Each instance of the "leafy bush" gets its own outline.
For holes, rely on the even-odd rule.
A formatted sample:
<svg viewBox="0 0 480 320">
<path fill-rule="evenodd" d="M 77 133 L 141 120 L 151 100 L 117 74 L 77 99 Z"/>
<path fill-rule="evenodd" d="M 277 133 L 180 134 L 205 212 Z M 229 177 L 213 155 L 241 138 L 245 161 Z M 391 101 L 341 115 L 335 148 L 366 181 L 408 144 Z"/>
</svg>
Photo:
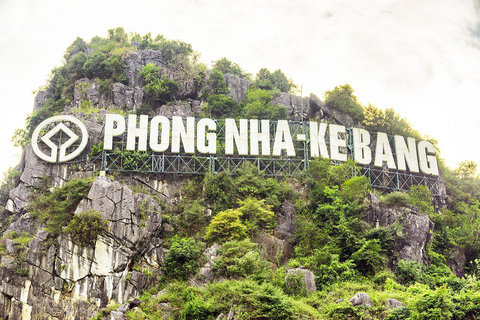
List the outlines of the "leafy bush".
<svg viewBox="0 0 480 320">
<path fill-rule="evenodd" d="M 272 210 L 272 206 L 265 204 L 265 200 L 258 200 L 254 198 L 249 197 L 243 201 L 239 200 L 240 207 L 238 209 L 242 214 L 242 219 L 250 235 L 254 235 L 259 229 L 272 230 L 276 226 L 275 215 Z"/>
<path fill-rule="evenodd" d="M 285 285 L 284 292 L 290 295 L 301 296 L 306 296 L 308 292 L 306 288 L 306 285 L 304 281 L 304 276 L 302 272 L 297 272 L 295 273 L 291 273 L 286 275 L 285 280 Z"/>
<path fill-rule="evenodd" d="M 201 320 L 213 318 L 213 309 L 211 304 L 200 297 L 196 297 L 191 300 L 187 301 L 184 305 L 181 311 L 181 319 L 190 320 Z"/>
<path fill-rule="evenodd" d="M 52 237 L 56 237 L 62 232 L 62 228 L 67 225 L 74 216 L 74 211 L 81 200 L 87 198 L 93 179 L 94 178 L 88 178 L 84 179 L 71 179 L 62 187 L 54 189 L 52 193 L 49 193 L 45 190 L 38 190 L 28 209 L 31 211 L 32 217 L 36 218 L 42 222 L 46 222 L 46 229 Z"/>
<path fill-rule="evenodd" d="M 410 199 L 408 194 L 406 192 L 398 191 L 394 191 L 392 192 L 380 197 L 380 203 L 382 203 L 391 206 L 406 206 L 410 203 Z"/>
<path fill-rule="evenodd" d="M 265 172 L 259 172 L 257 167 L 253 163 L 245 162 L 235 171 L 234 188 L 236 190 L 238 199 L 244 199 L 248 197 L 253 197 L 263 199 L 265 199 L 265 204 L 272 205 L 274 209 L 278 209 L 284 201 L 292 196 L 292 190 L 284 181 L 280 182 L 275 179 L 265 177 Z"/>
<path fill-rule="evenodd" d="M 382 254 L 383 252 L 378 239 L 373 239 L 371 240 L 367 240 L 358 251 L 355 252 L 351 257 L 357 266 L 357 269 L 367 274 L 373 274 L 383 269 L 387 261 L 386 257 Z"/>
<path fill-rule="evenodd" d="M 222 211 L 233 208 L 235 204 L 235 188 L 233 180 L 228 171 L 224 171 L 214 175 L 208 172 L 205 176 L 203 187 L 203 195 L 205 199 L 206 204 L 213 207 L 213 212 L 217 212 Z"/>
<path fill-rule="evenodd" d="M 451 300 L 451 293 L 445 288 L 440 288 L 432 292 L 426 292 L 416 301 L 415 306 L 416 310 L 418 313 L 418 319 L 422 320 L 451 319 L 453 318 L 453 314 L 454 306 Z"/>
<path fill-rule="evenodd" d="M 413 137 L 419 140 L 423 140 L 419 132 L 413 129 L 406 119 L 403 118 L 398 114 L 391 108 L 383 110 L 377 108 L 369 104 L 363 110 L 364 118 L 362 122 L 366 129 L 370 131 L 377 132 L 383 132 L 392 135 L 397 135 Z"/>
<path fill-rule="evenodd" d="M 209 97 L 213 95 L 227 95 L 230 91 L 228 88 L 224 78 L 224 75 L 220 70 L 214 69 L 207 80 L 201 96 L 203 99 L 207 99 Z"/>
<path fill-rule="evenodd" d="M 242 214 L 239 210 L 230 209 L 228 210 L 219 212 L 212 220 L 207 227 L 206 231 L 205 240 L 211 243 L 216 243 L 214 242 L 222 243 L 227 241 L 236 240 L 241 240 L 247 238 L 247 227 L 241 222 L 240 218 Z"/>
<path fill-rule="evenodd" d="M 202 106 L 203 112 L 210 117 L 217 118 L 234 117 L 238 112 L 238 103 L 232 98 L 224 94 L 219 94 L 217 95 L 210 95 L 207 99 L 207 103 Z"/>
<path fill-rule="evenodd" d="M 241 69 L 239 65 L 235 63 L 232 62 L 225 57 L 218 60 L 213 63 L 213 69 L 221 72 L 224 74 L 231 74 L 239 77 L 248 79 L 250 75 L 245 71 Z"/>
<path fill-rule="evenodd" d="M 82 68 L 84 74 L 87 78 L 91 79 L 98 78 L 103 79 L 112 78 L 115 82 L 119 82 L 126 83 L 127 80 L 124 68 L 124 64 L 122 58 L 118 56 L 112 56 L 108 57 L 108 55 L 100 51 L 96 51 L 88 56 Z"/>
<path fill-rule="evenodd" d="M 409 285 L 414 283 L 420 281 L 423 274 L 422 265 L 416 261 L 410 261 L 400 260 L 397 265 L 395 272 L 396 280 L 400 283 L 405 285 Z"/>
<path fill-rule="evenodd" d="M 173 100 L 174 96 L 178 93 L 179 87 L 178 83 L 170 79 L 166 75 L 162 75 L 158 67 L 151 63 L 143 66 L 139 74 L 140 77 L 144 83 L 143 87 L 145 94 L 144 100 L 153 106 L 159 106 L 169 101 Z"/>
<path fill-rule="evenodd" d="M 199 264 L 198 260 L 202 253 L 198 245 L 194 239 L 190 238 L 180 238 L 174 237 L 172 239 L 172 243 L 165 259 L 165 263 L 163 268 L 167 277 L 173 279 L 185 280 L 191 275 L 196 273 L 199 268 Z"/>
<path fill-rule="evenodd" d="M 361 122 L 364 118 L 362 105 L 357 101 L 357 97 L 353 93 L 355 92 L 350 85 L 346 84 L 344 85 L 335 87 L 333 90 L 329 90 L 324 93 L 326 106 L 333 109 L 351 116 L 353 120 L 357 122 Z"/>
<path fill-rule="evenodd" d="M 418 208 L 420 212 L 429 214 L 429 215 L 433 214 L 432 196 L 430 190 L 426 187 L 422 185 L 414 185 L 411 189 L 409 196 L 409 203 Z"/>
<path fill-rule="evenodd" d="M 95 210 L 88 210 L 75 215 L 71 221 L 68 224 L 64 230 L 64 232 L 70 236 L 74 242 L 82 246 L 93 246 L 96 241 L 98 236 L 102 233 L 107 230 L 108 225 L 108 221 L 104 219 L 100 216 L 99 212 Z"/>
<path fill-rule="evenodd" d="M 346 281 L 354 278 L 359 273 L 354 269 L 355 265 L 352 260 L 340 261 L 338 254 L 332 253 L 332 249 L 328 247 L 323 247 L 325 248 L 315 250 L 314 254 L 306 259 L 305 260 L 306 266 L 312 270 L 316 276 L 315 281 L 318 289 L 322 289 L 327 287 L 338 281 Z"/>
<path fill-rule="evenodd" d="M 386 320 L 405 320 L 410 319 L 411 313 L 410 308 L 405 306 L 403 307 L 399 307 L 394 309 L 389 313 L 385 319 Z"/>
<path fill-rule="evenodd" d="M 281 290 L 268 283 L 263 283 L 259 286 L 255 283 L 252 286 L 246 285 L 242 288 L 242 293 L 239 297 L 239 302 L 244 305 L 250 319 L 260 318 L 281 320 L 294 318 L 294 309 L 292 304 L 282 292 Z"/>
<path fill-rule="evenodd" d="M 254 83 L 258 88 L 265 90 L 279 90 L 280 92 L 289 93 L 293 91 L 296 87 L 292 80 L 288 79 L 283 72 L 279 69 L 271 73 L 267 68 L 263 68 L 259 70 L 256 76 Z"/>
<path fill-rule="evenodd" d="M 287 112 L 286 106 L 280 105 L 273 105 L 271 102 L 273 99 L 274 94 L 270 91 L 264 90 L 259 88 L 251 87 L 246 94 L 245 105 L 243 109 L 243 117 L 250 119 L 261 119 L 278 120 L 287 118 Z"/>
<path fill-rule="evenodd" d="M 203 231 L 206 226 L 207 222 L 207 218 L 205 212 L 205 207 L 202 205 L 200 200 L 194 200 L 191 204 L 186 206 L 182 213 L 179 214 L 176 221 L 176 225 L 178 226 L 180 233 L 184 234 L 188 236 L 194 236 L 199 233 Z"/>
<path fill-rule="evenodd" d="M 252 276 L 257 277 L 269 267 L 261 256 L 260 252 L 257 244 L 253 243 L 248 239 L 245 239 L 241 241 L 231 241 L 225 242 L 217 252 L 217 257 L 215 260 L 213 267 L 214 272 L 220 275 L 228 277 L 245 277 Z"/>
<path fill-rule="evenodd" d="M 337 320 L 361 319 L 363 319 L 363 316 L 361 311 L 350 304 L 346 302 L 341 302 L 343 303 L 336 304 L 328 308 L 327 313 L 328 319 Z"/>
</svg>

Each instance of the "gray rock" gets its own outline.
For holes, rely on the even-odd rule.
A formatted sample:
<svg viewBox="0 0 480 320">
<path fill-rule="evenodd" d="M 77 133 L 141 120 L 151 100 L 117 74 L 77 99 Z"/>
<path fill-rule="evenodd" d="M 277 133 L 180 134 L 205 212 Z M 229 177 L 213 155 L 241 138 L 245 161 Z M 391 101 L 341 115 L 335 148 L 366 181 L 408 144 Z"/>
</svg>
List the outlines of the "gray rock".
<svg viewBox="0 0 480 320">
<path fill-rule="evenodd" d="M 125 320 L 126 318 L 124 313 L 115 310 L 110 312 L 110 320 Z"/>
<path fill-rule="evenodd" d="M 286 275 L 285 280 L 286 285 L 288 285 L 289 277 L 303 275 L 303 281 L 305 285 L 305 289 L 310 293 L 316 291 L 315 276 L 310 270 L 299 268 L 295 268 L 287 271 Z"/>
<path fill-rule="evenodd" d="M 389 309 L 393 309 L 395 308 L 401 307 L 405 306 L 399 301 L 395 299 L 386 298 L 386 304 Z"/>
<path fill-rule="evenodd" d="M 212 269 L 214 262 L 215 259 L 217 255 L 217 251 L 220 247 L 220 245 L 216 244 L 215 244 L 205 250 L 204 254 L 206 261 L 206 263 L 200 268 L 198 273 L 197 275 L 197 279 L 203 283 L 205 283 L 213 280 L 214 277 Z"/>
<path fill-rule="evenodd" d="M 373 304 L 370 298 L 366 293 L 362 292 L 358 293 L 348 301 L 354 306 L 372 307 L 374 305 Z"/>
<path fill-rule="evenodd" d="M 15 255 L 20 252 L 21 248 L 21 244 L 16 242 L 11 239 L 6 239 L 5 242 L 6 249 L 7 253 L 14 255 Z"/>
<path fill-rule="evenodd" d="M 11 232 L 15 232 L 19 235 L 22 235 L 22 233 L 31 234 L 35 233 L 36 229 L 35 223 L 34 219 L 31 218 L 29 213 L 24 213 L 26 214 L 21 215 L 18 219 L 11 224 L 6 231 L 6 233 Z"/>
<path fill-rule="evenodd" d="M 309 118 L 312 119 L 320 119 L 324 117 L 324 113 L 323 108 L 324 110 L 324 104 L 317 96 L 312 93 L 309 98 L 309 102 L 310 106 L 309 111 Z"/>
<path fill-rule="evenodd" d="M 279 93 L 272 101 L 272 105 L 283 105 L 287 107 L 287 114 L 291 120 L 307 120 L 309 115 L 310 107 L 310 99 L 307 97 L 302 98 L 291 94 L 285 93 Z"/>
<path fill-rule="evenodd" d="M 455 247 L 457 248 L 453 248 L 451 252 L 448 256 L 446 260 L 447 265 L 456 276 L 460 278 L 464 277 L 465 273 L 466 258 L 465 249 L 463 248 Z"/>
<path fill-rule="evenodd" d="M 424 264 L 427 262 L 426 245 L 431 239 L 434 224 L 425 213 L 419 213 L 417 208 L 412 206 L 392 206 L 384 205 L 379 203 L 379 196 L 375 194 L 370 194 L 370 207 L 368 212 L 364 219 L 374 227 L 377 223 L 381 226 L 388 226 L 398 222 L 402 225 L 402 234 L 398 235 L 395 244 L 394 250 L 397 254 L 397 261 L 403 260 L 410 261 L 416 261 Z"/>
<path fill-rule="evenodd" d="M 258 243 L 259 247 L 266 259 L 277 264 L 278 262 L 282 263 L 289 259 L 293 253 L 293 249 L 291 245 L 285 240 L 280 239 L 272 235 L 262 232 L 260 232 L 254 239 L 256 243 Z"/>
<path fill-rule="evenodd" d="M 96 82 L 87 78 L 83 78 L 75 81 L 74 93 L 74 97 L 73 106 L 78 108 L 81 104 L 81 100 L 86 100 L 91 101 L 94 106 L 101 107 L 105 107 L 106 103 L 105 98 L 101 92 L 99 91 L 100 87 L 99 83 Z"/>
<path fill-rule="evenodd" d="M 28 196 L 29 192 L 26 192 L 26 187 L 33 187 L 38 188 L 42 186 L 45 177 L 49 177 L 50 181 L 50 186 L 54 187 L 61 187 L 68 178 L 68 164 L 50 164 L 38 158 L 34 152 L 30 144 L 25 147 L 24 160 L 25 165 L 20 180 L 21 182 L 17 188 L 11 191 L 10 197 L 14 202 L 16 206 L 20 205 L 24 201 L 28 201 Z"/>
<path fill-rule="evenodd" d="M 34 101 L 33 112 L 34 112 L 40 109 L 43 103 L 49 99 L 52 93 L 51 90 L 48 90 L 44 91 L 39 91 L 36 95 L 34 99 Z"/>
<path fill-rule="evenodd" d="M 274 234 L 278 239 L 289 241 L 294 231 L 295 227 L 295 216 L 297 212 L 293 204 L 289 201 L 285 201 L 281 206 L 281 210 L 278 216 L 277 227 L 274 232 Z"/>
<path fill-rule="evenodd" d="M 139 242 L 145 242 L 159 231 L 161 226 L 161 208 L 155 200 L 150 196 L 139 194 L 134 194 L 130 188 L 122 185 L 118 182 L 106 177 L 97 177 L 92 186 L 87 199 L 83 200 L 77 208 L 76 213 L 89 210 L 97 210 L 105 219 L 109 220 L 108 225 L 110 231 L 115 239 L 127 247 L 135 248 Z"/>
<path fill-rule="evenodd" d="M 127 57 L 124 62 L 125 62 L 125 70 L 128 81 L 128 85 L 132 88 L 140 85 L 137 80 L 138 74 L 141 70 L 143 65 L 142 60 L 140 53 L 140 51 L 130 51 Z"/>
<path fill-rule="evenodd" d="M 311 119 L 316 117 L 321 118 L 329 118 L 334 119 L 337 124 L 343 125 L 347 127 L 353 127 L 355 123 L 350 116 L 332 109 L 322 102 L 319 98 L 312 94 L 310 96 L 310 107 L 309 112 Z M 356 127 L 360 127 L 357 123 Z"/>
<path fill-rule="evenodd" d="M 176 104 L 172 104 L 162 105 L 157 113 L 157 115 L 166 116 L 164 117 L 170 118 L 173 116 L 179 116 L 183 118 L 190 117 L 194 116 L 191 106 L 187 103 L 178 103 Z"/>
<path fill-rule="evenodd" d="M 252 84 L 249 80 L 240 78 L 240 77 L 233 75 L 229 74 L 225 74 L 224 76 L 226 84 L 230 91 L 228 95 L 233 98 L 236 102 L 240 102 L 244 100 L 246 96 L 246 92 L 250 87 Z"/>
<path fill-rule="evenodd" d="M 114 83 L 112 87 L 113 104 L 118 107 L 126 108 L 126 110 L 136 110 L 141 105 L 143 98 L 144 93 L 142 88 L 138 87 L 132 88 L 121 83 Z"/>
<path fill-rule="evenodd" d="M 337 303 L 340 303 L 346 301 L 342 298 L 338 299 L 337 299 L 333 302 Z"/>
</svg>

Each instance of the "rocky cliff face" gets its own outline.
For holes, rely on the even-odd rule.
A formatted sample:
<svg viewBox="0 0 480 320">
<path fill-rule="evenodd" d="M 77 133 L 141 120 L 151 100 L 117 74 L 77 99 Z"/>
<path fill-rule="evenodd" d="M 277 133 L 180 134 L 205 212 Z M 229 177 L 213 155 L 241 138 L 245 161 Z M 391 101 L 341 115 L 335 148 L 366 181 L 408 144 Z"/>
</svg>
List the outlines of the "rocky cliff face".
<svg viewBox="0 0 480 320">
<path fill-rule="evenodd" d="M 395 242 L 395 247 L 396 259 L 392 262 L 394 266 L 400 260 L 420 262 L 426 264 L 428 263 L 427 258 L 426 245 L 431 239 L 434 227 L 434 223 L 429 218 L 427 214 L 419 212 L 417 208 L 412 206 L 392 206 L 380 203 L 378 194 L 370 194 L 370 207 L 368 213 L 364 219 L 373 226 L 377 227 L 380 226 L 384 227 L 392 225 L 396 223 L 400 226 L 401 230 L 397 235 Z"/>
<path fill-rule="evenodd" d="M 37 158 L 30 145 L 25 148 L 21 163 L 16 170 L 21 171 L 20 182 L 10 193 L 6 206 L 7 217 L 14 222 L 2 226 L 5 248 L 0 250 L 1 259 L 0 276 L 0 319 L 86 319 L 113 302 L 122 305 L 113 314 L 121 319 L 124 312 L 136 303 L 127 303 L 153 284 L 162 274 L 162 265 L 167 252 L 163 245 L 165 235 L 172 227 L 162 219 L 165 208 L 177 204 L 178 190 L 184 182 L 176 177 L 127 176 L 116 179 L 103 176 L 95 177 L 86 198 L 76 205 L 74 212 L 97 211 L 107 223 L 107 230 L 93 240 L 91 245 L 80 245 L 64 233 L 52 238 L 46 230 L 46 225 L 33 218 L 29 205 L 37 191 L 46 186 L 52 190 L 64 186 L 68 180 L 96 175 L 98 169 L 95 163 L 83 164 L 80 171 L 67 164 L 48 164 Z M 76 81 L 73 100 L 63 113 L 73 113 L 85 123 L 90 134 L 89 148 L 101 142 L 102 120 L 109 109 L 137 110 L 142 105 L 144 93 L 138 74 L 144 65 L 152 63 L 180 85 L 179 100 L 159 107 L 156 114 L 166 116 L 199 117 L 202 103 L 198 96 L 193 79 L 169 68 L 160 52 L 152 50 L 130 51 L 124 61 L 128 84 L 113 83 L 110 92 L 105 92 L 93 79 L 83 78 Z M 372 194 L 370 210 L 365 219 L 373 225 L 387 226 L 396 223 L 402 224 L 403 236 L 397 239 L 398 259 L 426 262 L 425 246 L 430 239 L 433 224 L 428 217 L 412 208 L 391 208 L 380 205 L 377 197 Z M 285 201 L 278 213 L 277 227 L 271 234 L 260 232 L 255 239 L 267 261 L 284 263 L 293 255 L 292 237 L 295 227 L 296 208 L 292 203 Z M 292 120 L 305 120 L 319 118 L 327 118 L 349 127 L 354 124 L 350 117 L 328 109 L 317 96 L 301 97 L 280 92 L 271 103 L 287 106 L 287 113 Z M 251 85 L 250 81 L 226 73 L 225 78 L 231 97 L 238 102 L 242 101 Z M 212 266 L 218 245 L 206 249 L 204 263 L 197 278 L 202 284 L 212 280 Z M 33 110 L 38 110 L 42 104 L 53 93 L 47 91 L 37 93 Z M 299 269 L 305 276 L 308 290 L 314 290 L 314 277 L 310 271 Z M 96 110 L 91 114 L 79 112 L 83 101 L 89 101 Z"/>
<path fill-rule="evenodd" d="M 88 315 L 92 315 L 112 301 L 123 303 L 132 297 L 137 296 L 150 285 L 155 276 L 161 274 L 158 268 L 162 263 L 166 251 L 161 246 L 163 241 L 161 237 L 162 209 L 158 202 L 150 195 L 135 192 L 129 187 L 106 177 L 95 178 L 87 198 L 80 202 L 75 213 L 96 209 L 108 223 L 108 231 L 100 235 L 93 245 L 85 247 L 74 243 L 66 234 L 54 239 L 49 238 L 44 226 L 32 220 L 25 206 L 28 200 L 24 199 L 30 187 L 35 184 L 35 174 L 26 170 L 18 187 L 12 191 L 12 213 L 20 217 L 8 227 L 6 234 L 11 233 L 19 234 L 26 233 L 35 235 L 28 244 L 22 244 L 10 239 L 6 239 L 6 252 L 2 256 L 0 275 L 2 282 L 0 289 L 0 318 L 11 319 L 83 319 Z M 57 182 L 69 178 L 66 170 L 62 170 L 62 166 L 44 165 L 44 167 L 38 166 L 36 172 L 49 172 Z M 25 168 L 31 167 L 36 160 L 27 152 L 25 156 Z"/>
</svg>

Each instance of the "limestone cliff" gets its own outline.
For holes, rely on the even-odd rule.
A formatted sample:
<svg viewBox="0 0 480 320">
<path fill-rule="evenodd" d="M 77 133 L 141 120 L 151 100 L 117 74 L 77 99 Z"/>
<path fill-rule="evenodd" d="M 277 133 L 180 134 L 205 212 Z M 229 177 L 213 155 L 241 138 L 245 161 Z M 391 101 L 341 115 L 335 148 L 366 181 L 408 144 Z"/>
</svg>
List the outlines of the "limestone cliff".
<svg viewBox="0 0 480 320">
<path fill-rule="evenodd" d="M 156 115 L 173 116 L 200 116 L 204 102 L 197 86 L 205 84 L 170 62 L 160 51 L 150 49 L 128 50 L 123 59 L 126 83 L 114 82 L 107 90 L 101 87 L 98 80 L 81 77 L 74 78 L 72 97 L 60 113 L 74 115 L 85 123 L 90 134 L 90 140 L 80 163 L 54 164 L 43 162 L 34 153 L 30 144 L 25 147 L 21 161 L 16 170 L 21 172 L 18 185 L 10 191 L 2 222 L 4 247 L 1 251 L 0 284 L 0 319 L 85 319 L 93 316 L 109 305 L 116 304 L 116 311 L 111 312 L 110 319 L 122 319 L 125 313 L 139 304 L 135 300 L 144 290 L 156 285 L 164 273 L 162 268 L 168 251 L 165 240 L 173 231 L 165 212 L 173 212 L 182 199 L 182 189 L 191 177 L 134 174 L 109 176 L 100 175 L 99 162 L 89 155 L 91 149 L 101 143 L 103 118 L 109 111 L 121 109 L 133 113 L 144 105 L 145 92 L 139 74 L 143 66 L 152 63 L 165 75 L 180 85 L 173 101 L 159 105 L 153 111 Z M 66 181 L 94 177 L 87 195 L 73 207 L 72 215 L 78 215 L 83 212 L 97 211 L 108 226 L 87 245 L 78 244 L 66 231 L 52 237 L 47 222 L 35 216 L 31 205 L 41 192 L 48 193 L 65 186 Z M 364 219 L 373 225 L 387 226 L 395 222 L 402 223 L 404 237 L 397 239 L 398 259 L 426 262 L 426 248 L 433 225 L 427 215 L 418 212 L 413 208 L 388 208 L 380 206 L 376 198 L 372 197 L 370 207 Z M 276 210 L 276 227 L 268 232 L 259 232 L 254 237 L 265 260 L 272 264 L 283 265 L 293 254 L 297 210 L 292 201 L 282 201 Z M 316 96 L 304 97 L 276 92 L 271 104 L 285 106 L 289 118 L 293 120 L 324 119 L 348 126 L 355 125 L 350 116 L 331 110 Z M 215 278 L 212 268 L 218 245 L 206 248 L 200 272 L 189 280 L 199 285 L 204 285 Z M 252 84 L 249 80 L 225 73 L 225 82 L 229 90 L 228 95 L 238 103 L 242 102 Z M 293 279 L 298 274 L 305 278 L 308 293 L 315 290 L 315 277 L 312 272 L 297 267 L 286 274 Z M 53 88 L 37 93 L 34 104 L 34 111 L 41 110 L 44 103 L 55 94 Z M 86 100 L 94 110 L 87 112 L 82 108 Z M 294 187 L 298 193 L 308 193 L 298 183 Z M 206 216 L 212 213 L 209 207 Z M 93 53 L 87 50 L 86 56 Z"/>
</svg>

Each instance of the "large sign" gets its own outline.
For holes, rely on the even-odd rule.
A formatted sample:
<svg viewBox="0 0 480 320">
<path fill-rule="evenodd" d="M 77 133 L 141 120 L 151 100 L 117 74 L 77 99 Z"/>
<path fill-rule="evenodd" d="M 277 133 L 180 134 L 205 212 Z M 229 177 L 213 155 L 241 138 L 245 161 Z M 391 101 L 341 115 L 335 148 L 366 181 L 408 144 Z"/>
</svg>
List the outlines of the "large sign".
<svg viewBox="0 0 480 320">
<path fill-rule="evenodd" d="M 114 137 L 126 137 L 126 151 L 151 151 L 155 153 L 216 155 L 220 149 L 225 156 L 282 157 L 293 158 L 297 157 L 298 144 L 304 144 L 303 153 L 308 152 L 309 157 L 320 157 L 338 161 L 347 161 L 349 151 L 352 158 L 362 165 L 436 176 L 439 174 L 434 145 L 427 141 L 417 141 L 413 138 L 396 135 L 392 137 L 382 132 L 372 133 L 360 128 L 347 128 L 341 125 L 312 121 L 305 123 L 306 130 L 291 132 L 292 121 L 283 120 L 274 121 L 253 119 L 224 119 L 220 135 L 218 121 L 207 118 L 197 120 L 193 117 L 182 118 L 174 115 L 171 119 L 163 116 L 157 116 L 150 118 L 146 115 L 130 115 L 126 118 L 118 114 L 107 114 L 104 127 L 104 151 L 115 150 Z M 35 130 L 32 137 L 32 146 L 37 156 L 48 162 L 62 162 L 69 161 L 81 154 L 88 141 L 88 133 L 82 122 L 71 116 L 56 116 L 43 121 Z M 51 139 L 60 134 L 67 136 L 62 139 Z"/>
<path fill-rule="evenodd" d="M 292 136 L 288 120 L 278 120 L 272 136 L 270 120 L 246 119 L 225 119 L 224 132 L 222 136 L 225 155 L 276 157 L 283 156 L 296 157 L 294 145 L 295 140 L 309 144 L 310 157 L 320 157 L 338 161 L 347 161 L 347 141 L 353 141 L 353 157 L 360 165 L 372 165 L 402 171 L 438 176 L 439 172 L 434 147 L 429 141 L 417 141 L 413 138 L 394 135 L 392 146 L 388 134 L 381 132 L 375 133 L 373 138 L 367 130 L 359 128 L 347 128 L 341 125 L 312 121 L 308 122 L 309 131 Z M 217 154 L 218 147 L 217 124 L 213 119 L 203 118 L 197 121 L 192 117 L 183 118 L 175 116 L 170 119 L 163 116 L 156 116 L 150 119 L 145 115 L 129 115 L 127 119 L 119 114 L 107 114 L 105 123 L 104 150 L 113 150 L 114 137 L 126 135 L 126 151 L 146 151 L 194 154 Z"/>
</svg>

